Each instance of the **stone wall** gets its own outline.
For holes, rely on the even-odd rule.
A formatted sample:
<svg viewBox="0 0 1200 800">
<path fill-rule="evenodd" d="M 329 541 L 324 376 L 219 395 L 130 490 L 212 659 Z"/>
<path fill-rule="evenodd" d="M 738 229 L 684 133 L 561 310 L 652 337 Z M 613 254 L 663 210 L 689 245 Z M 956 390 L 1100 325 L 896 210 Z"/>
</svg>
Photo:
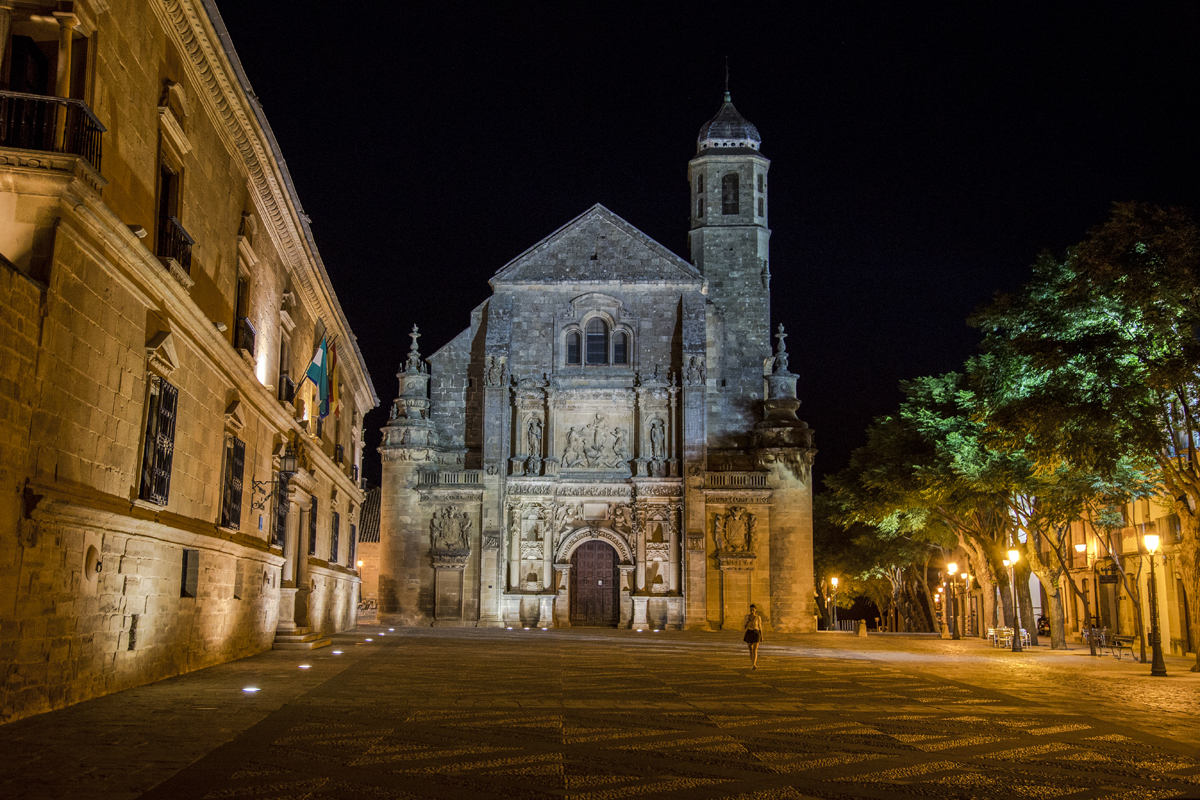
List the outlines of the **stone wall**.
<svg viewBox="0 0 1200 800">
<path fill-rule="evenodd" d="M 264 169 L 278 176 L 283 168 L 253 120 L 255 110 L 222 59 L 209 60 L 203 7 L 186 0 L 158 3 L 136 0 L 94 4 L 82 0 L 73 5 L 96 56 L 85 96 L 105 126 L 103 176 L 79 157 L 4 149 L 0 163 L 0 533 L 0 722 L 268 649 L 283 619 L 307 618 L 319 634 L 354 625 L 359 579 L 349 564 L 350 532 L 364 494 L 351 477 L 363 413 L 375 404 L 374 393 L 322 264 L 281 182 L 261 180 Z M 320 439 L 293 405 L 277 399 L 281 337 L 291 331 L 290 373 L 298 376 L 323 332 L 343 344 L 344 387 L 340 419 L 330 416 Z M 300 445 L 305 490 L 318 498 L 318 557 L 296 552 L 273 546 L 274 492 L 286 442 Z M 141 497 L 150 380 L 157 374 L 178 389 L 168 495 L 162 503 Z M 155 251 L 160 135 L 182 173 L 178 218 L 196 241 L 190 273 L 168 271 Z M 235 435 L 246 444 L 239 519 L 222 526 L 226 437 Z M 254 352 L 233 349 L 238 275 L 249 282 L 248 316 L 258 333 Z M 310 584 L 303 615 L 284 606 L 301 574 Z M 164 103 L 176 109 L 180 132 L 163 129 Z M 338 550 L 332 553 L 332 512 L 342 515 Z M 332 460 L 337 442 L 346 448 L 345 464 Z M 307 569 L 283 573 L 300 559 Z M 17 18 L 29 9 L 0 10 Z"/>
</svg>

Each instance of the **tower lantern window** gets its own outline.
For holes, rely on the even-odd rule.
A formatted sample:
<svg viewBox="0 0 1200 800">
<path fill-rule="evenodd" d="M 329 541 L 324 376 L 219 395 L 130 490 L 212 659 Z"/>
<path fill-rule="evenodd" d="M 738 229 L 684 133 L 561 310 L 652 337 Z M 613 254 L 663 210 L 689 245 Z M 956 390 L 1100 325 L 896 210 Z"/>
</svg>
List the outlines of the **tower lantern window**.
<svg viewBox="0 0 1200 800">
<path fill-rule="evenodd" d="M 740 213 L 739 189 L 739 177 L 737 173 L 728 173 L 722 177 L 722 215 L 736 215 Z"/>
</svg>

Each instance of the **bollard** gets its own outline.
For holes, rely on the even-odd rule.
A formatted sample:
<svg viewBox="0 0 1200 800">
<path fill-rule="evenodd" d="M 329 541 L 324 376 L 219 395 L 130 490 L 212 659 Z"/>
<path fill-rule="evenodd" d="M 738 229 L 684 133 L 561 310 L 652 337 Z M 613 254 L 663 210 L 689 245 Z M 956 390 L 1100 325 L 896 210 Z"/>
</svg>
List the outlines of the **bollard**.
<svg viewBox="0 0 1200 800">
<path fill-rule="evenodd" d="M 860 637 L 867 637 L 867 625 L 865 619 L 860 619 L 858 622 L 858 626 L 857 635 Z"/>
</svg>

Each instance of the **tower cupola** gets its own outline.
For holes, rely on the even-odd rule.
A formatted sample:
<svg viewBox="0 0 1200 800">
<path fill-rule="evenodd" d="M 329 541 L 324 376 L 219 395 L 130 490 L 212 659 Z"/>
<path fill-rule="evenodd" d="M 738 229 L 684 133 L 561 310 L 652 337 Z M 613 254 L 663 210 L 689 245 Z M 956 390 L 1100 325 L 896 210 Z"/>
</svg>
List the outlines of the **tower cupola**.
<svg viewBox="0 0 1200 800">
<path fill-rule="evenodd" d="M 712 148 L 750 148 L 757 151 L 761 143 L 761 138 L 756 127 L 741 116 L 732 103 L 730 94 L 727 90 L 724 95 L 724 101 L 718 113 L 700 128 L 697 145 L 697 152 L 702 153 Z"/>
</svg>

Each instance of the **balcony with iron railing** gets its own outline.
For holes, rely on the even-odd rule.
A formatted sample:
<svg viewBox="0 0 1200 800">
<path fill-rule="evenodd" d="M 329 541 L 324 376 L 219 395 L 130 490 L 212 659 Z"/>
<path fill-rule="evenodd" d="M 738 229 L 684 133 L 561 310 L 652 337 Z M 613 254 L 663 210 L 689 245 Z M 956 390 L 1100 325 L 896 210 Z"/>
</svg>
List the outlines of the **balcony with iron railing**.
<svg viewBox="0 0 1200 800">
<path fill-rule="evenodd" d="M 190 288 L 194 282 L 190 276 L 192 256 L 192 247 L 196 242 L 183 227 L 175 216 L 164 216 L 159 219 L 158 233 L 156 241 L 156 255 L 173 276 L 186 288 Z"/>
<path fill-rule="evenodd" d="M 99 175 L 101 166 L 101 142 L 105 127 L 82 100 L 69 99 L 0 90 L 0 147 L 6 147 L 79 156 Z"/>
<path fill-rule="evenodd" d="M 767 472 L 716 472 L 710 471 L 705 473 L 704 488 L 716 489 L 769 488 Z"/>
<path fill-rule="evenodd" d="M 421 472 L 419 476 L 419 484 L 423 486 L 482 486 L 483 471 L 479 470 L 454 470 L 437 472 L 433 471 Z"/>
<path fill-rule="evenodd" d="M 246 352 L 252 358 L 256 352 L 256 331 L 254 327 L 246 317 L 238 317 L 235 324 L 234 341 L 235 349 Z"/>
<path fill-rule="evenodd" d="M 285 403 L 291 403 L 294 401 L 296 392 L 296 385 L 285 372 L 279 375 L 278 401 Z"/>
</svg>

